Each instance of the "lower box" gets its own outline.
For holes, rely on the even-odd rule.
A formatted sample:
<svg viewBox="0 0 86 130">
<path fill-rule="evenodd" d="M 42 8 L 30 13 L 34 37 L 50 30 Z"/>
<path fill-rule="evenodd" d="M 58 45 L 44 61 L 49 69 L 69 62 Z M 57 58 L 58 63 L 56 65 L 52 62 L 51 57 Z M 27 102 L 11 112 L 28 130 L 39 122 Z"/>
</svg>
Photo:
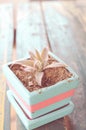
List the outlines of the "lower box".
<svg viewBox="0 0 86 130">
<path fill-rule="evenodd" d="M 18 104 L 15 99 L 13 95 L 12 94 L 11 90 L 8 90 L 7 93 L 8 98 L 10 102 L 13 106 L 15 110 L 19 117 L 26 129 L 30 130 L 38 127 L 53 121 L 57 119 L 61 118 L 69 114 L 73 111 L 74 107 L 74 105 L 71 101 L 65 106 L 55 110 L 44 115 L 36 118 L 34 119 L 30 119 L 28 115 L 27 117 L 27 113 L 26 115 L 25 113 Z"/>
</svg>

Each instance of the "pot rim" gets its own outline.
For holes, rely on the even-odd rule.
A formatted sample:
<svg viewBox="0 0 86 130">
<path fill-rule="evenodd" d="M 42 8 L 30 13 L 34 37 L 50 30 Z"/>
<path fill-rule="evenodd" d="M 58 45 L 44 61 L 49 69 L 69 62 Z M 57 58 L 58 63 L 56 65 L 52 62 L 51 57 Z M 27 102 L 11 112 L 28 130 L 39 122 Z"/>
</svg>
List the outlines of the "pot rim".
<svg viewBox="0 0 86 130">
<path fill-rule="evenodd" d="M 7 73 L 11 73 L 11 77 L 13 74 L 13 78 L 17 79 L 16 80 L 16 83 L 21 85 L 21 86 L 26 92 L 28 97 L 28 93 L 30 95 L 35 95 L 39 93 L 40 91 L 44 92 L 45 91 L 49 91 L 51 88 L 51 90 L 54 89 L 54 88 L 66 83 L 67 82 L 71 82 L 75 80 L 79 80 L 79 78 L 77 74 L 73 71 L 71 67 L 70 67 L 66 64 L 65 63 L 65 62 L 51 52 L 49 50 L 49 55 L 50 55 L 58 61 L 66 65 L 67 66 L 65 68 L 72 74 L 71 78 L 70 78 L 60 81 L 53 85 L 46 87 L 36 90 L 35 90 L 31 92 L 30 91 L 26 89 L 26 86 L 25 88 L 22 82 L 21 82 L 9 67 L 9 65 L 15 63 L 17 61 L 23 60 L 28 58 L 30 57 L 25 58 L 27 57 L 23 58 L 22 58 L 18 60 L 13 61 L 8 63 L 3 66 L 3 70 L 5 73 L 9 72 Z"/>
</svg>

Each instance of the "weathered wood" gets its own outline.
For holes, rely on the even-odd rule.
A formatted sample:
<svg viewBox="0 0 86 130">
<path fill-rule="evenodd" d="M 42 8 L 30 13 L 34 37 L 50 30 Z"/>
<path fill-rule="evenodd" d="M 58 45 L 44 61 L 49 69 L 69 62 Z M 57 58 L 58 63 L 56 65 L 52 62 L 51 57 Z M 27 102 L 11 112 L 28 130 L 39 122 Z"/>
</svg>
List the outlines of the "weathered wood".
<svg viewBox="0 0 86 130">
<path fill-rule="evenodd" d="M 16 42 L 17 54 L 17 58 L 20 58 L 24 56 L 25 53 L 26 55 L 26 52 L 22 50 L 26 50 L 25 49 L 27 43 L 28 42 L 24 43 L 24 39 L 26 42 L 27 36 L 25 38 L 25 35 L 28 35 L 28 26 L 27 28 L 28 23 L 29 9 L 29 4 L 20 4 L 17 8 L 17 22 L 16 37 Z M 27 51 L 27 48 L 26 49 Z"/>
<path fill-rule="evenodd" d="M 77 5 L 78 4 L 73 2 L 69 3 L 71 4 L 63 2 L 65 3 L 56 2 L 52 3 L 53 2 L 47 3 L 49 2 L 43 2 L 43 10 L 45 19 L 45 23 L 47 30 L 48 36 L 52 49 L 56 55 L 60 56 L 64 61 L 70 65 L 73 69 L 77 71 L 77 72 L 80 76 L 80 84 L 76 91 L 76 92 L 73 98 L 73 101 L 75 105 L 75 109 L 73 113 L 68 117 L 70 118 L 66 117 L 65 116 L 64 121 L 66 129 L 71 130 L 85 130 L 86 128 L 86 104 L 86 99 L 85 101 L 86 95 L 86 91 L 85 86 L 86 86 L 85 82 L 86 72 L 83 70 L 85 70 L 86 62 L 85 63 L 86 55 L 86 43 L 85 45 L 86 38 L 85 27 L 86 23 L 85 19 L 86 15 L 86 10 L 85 12 L 86 6 L 85 4 L 84 7 L 84 14 L 82 11 L 83 5 L 81 9 L 81 7 Z"/>
<path fill-rule="evenodd" d="M 0 7 L 0 60 L 3 60 L 3 57 L 5 49 L 6 49 L 10 52 L 7 53 L 7 60 L 10 61 L 11 60 L 12 52 L 13 37 L 13 14 L 12 9 L 13 11 L 13 6 L 11 4 L 5 5 L 7 4 L 1 4 Z"/>
<path fill-rule="evenodd" d="M 38 48 L 36 49 L 40 50 L 45 46 L 47 45 L 47 41 L 44 28 L 42 17 L 40 6 L 39 1 L 38 3 L 34 2 L 30 2 L 29 4 L 25 5 L 20 5 L 18 9 L 18 13 L 17 26 L 17 54 L 18 58 L 26 56 L 28 54 L 28 50 L 32 50 L 33 52 L 34 48 Z"/>
<path fill-rule="evenodd" d="M 8 61 L 11 61 L 12 56 L 12 52 L 13 38 L 13 22 L 12 15 L 13 17 L 12 12 L 12 6 L 11 4 L 5 5 L 7 4 L 1 4 L 0 7 L 0 100 L 1 98 L 0 105 L 0 130 L 4 130 L 3 129 L 5 130 L 10 129 L 10 106 L 7 99 L 6 94 L 6 89 L 9 89 L 7 88 L 6 87 L 5 77 L 3 75 L 2 69 L 2 65 Z"/>
<path fill-rule="evenodd" d="M 45 30 L 44 26 L 43 19 L 41 11 L 40 2 L 31 2 L 29 3 L 24 5 L 20 5 L 18 8 L 18 12 L 17 27 L 17 42 L 16 46 L 17 52 L 17 58 L 21 58 L 22 57 L 27 56 L 29 50 L 32 51 L 37 48 L 39 50 L 41 50 L 44 46 L 48 46 L 48 44 Z M 17 130 L 24 130 L 24 129 L 23 125 L 19 119 L 17 119 Z M 43 129 L 42 128 L 41 126 L 39 130 Z"/>
<path fill-rule="evenodd" d="M 70 10 L 69 14 L 70 12 L 72 17 L 72 22 L 70 21 L 71 26 L 72 30 L 72 32 L 75 43 L 74 48 L 75 46 L 75 59 L 74 57 L 75 64 L 74 68 L 76 69 L 79 74 L 80 78 L 80 85 L 76 92 L 76 94 L 73 99 L 73 100 L 75 104 L 76 110 L 75 108 L 74 114 L 71 114 L 71 120 L 73 128 L 74 129 L 79 130 L 83 129 L 84 130 L 86 129 L 86 122 L 85 124 L 86 116 L 86 99 L 85 101 L 86 95 L 86 91 L 85 86 L 86 86 L 85 82 L 86 72 L 83 70 L 85 70 L 86 62 L 85 63 L 86 55 L 86 43 L 85 45 L 86 37 L 86 32 L 85 28 L 86 22 L 85 18 L 86 16 L 86 4 L 85 2 L 84 6 L 79 4 L 73 5 L 73 4 L 71 5 L 72 9 L 71 11 L 69 7 L 67 7 L 68 12 Z M 75 10 L 74 12 L 72 11 Z"/>
<path fill-rule="evenodd" d="M 46 35 L 44 39 L 43 36 L 44 35 L 46 34 L 46 30 L 45 23 L 42 10 L 41 4 L 37 3 L 30 3 L 29 11 L 30 11 L 32 15 L 30 15 L 29 21 L 30 25 L 28 25 L 29 27 L 29 31 L 28 36 L 30 40 L 31 43 L 29 49 L 33 50 L 33 47 L 39 49 L 39 50 L 41 49 L 43 45 L 47 45 L 44 43 L 46 40 L 46 44 L 48 42 L 47 35 Z M 37 130 L 48 129 L 50 130 L 50 128 L 51 130 L 54 124 L 54 128 L 57 129 L 57 128 L 61 130 L 65 130 L 64 129 L 63 119 L 59 119 L 61 120 L 58 120 L 54 122 L 50 123 L 39 128 L 37 128 Z M 19 124 L 17 129 L 20 130 L 18 129 L 22 129 L 22 125 L 21 123 L 17 123 Z M 40 43 L 40 39 L 45 40 L 41 42 Z M 25 43 L 24 46 L 27 44 L 26 46 L 26 48 L 28 44 L 27 43 Z M 35 41 L 35 42 L 34 44 L 34 39 L 33 38 L 37 39 Z M 18 42 L 17 45 L 17 49 L 19 48 L 18 46 Z M 24 47 L 21 47 L 23 48 L 23 52 L 24 51 Z M 21 46 L 23 46 L 23 45 L 22 43 Z M 36 31 L 35 29 L 36 27 Z M 41 31 L 41 35 L 40 33 Z M 17 36 L 18 38 L 18 35 Z M 26 49 L 25 50 L 26 52 Z"/>
<path fill-rule="evenodd" d="M 71 24 L 73 25 L 71 26 L 73 31 L 74 39 L 76 43 L 75 45 L 76 49 L 76 53 L 75 60 L 79 75 L 80 75 L 80 85 L 75 96 L 74 101 L 76 105 L 76 109 L 75 110 L 74 115 L 71 115 L 72 122 L 75 122 L 74 129 L 78 130 L 82 129 L 85 130 L 86 128 L 86 104 L 85 106 L 86 102 L 86 91 L 85 87 L 86 85 L 85 81 L 86 73 L 84 70 L 85 70 L 86 62 L 86 52 L 85 54 L 86 50 L 86 42 L 85 44 L 86 38 L 86 32 L 85 28 L 86 22 L 84 19 L 86 15 L 86 9 L 83 13 L 82 10 L 83 9 L 78 7 L 78 6 L 76 7 L 78 14 L 76 15 L 74 15 L 74 19 L 73 19 L 75 24 Z M 79 18 L 78 16 L 79 14 Z M 82 18 L 82 22 L 81 20 Z M 75 20 L 76 19 L 78 20 Z M 76 31 L 77 30 L 79 31 Z"/>
<path fill-rule="evenodd" d="M 2 64 L 8 60 L 11 60 L 11 55 L 13 60 L 17 59 L 18 58 L 26 56 L 29 49 L 33 50 L 33 46 L 35 49 L 35 47 L 40 50 L 46 45 L 48 45 L 54 53 L 62 59 L 67 63 L 79 74 L 80 80 L 80 84 L 78 88 L 77 87 L 76 92 L 72 100 L 74 101 L 75 107 L 74 112 L 69 116 L 67 116 L 59 120 L 54 121 L 38 128 L 35 130 L 53 130 L 51 129 L 58 130 L 86 130 L 86 91 L 85 87 L 86 85 L 85 81 L 86 75 L 85 69 L 86 65 L 86 43 L 85 45 L 86 37 L 86 6 L 85 2 L 71 1 L 63 2 L 65 1 L 53 1 L 55 2 L 49 1 L 42 1 L 40 5 L 40 1 L 36 1 L 38 2 L 31 2 L 27 4 L 18 6 L 17 28 L 18 29 L 17 34 L 17 45 L 16 49 L 13 54 L 13 56 L 11 52 L 10 58 L 9 55 L 9 46 L 5 46 L 8 44 L 0 44 L 0 75 L 0 86 L 0 104 L 4 105 L 4 100 L 6 88 L 6 84 L 3 84 L 4 78 L 1 69 L 1 64 Z M 17 116 L 17 119 L 16 116 L 15 112 L 12 108 L 10 109 L 14 111 L 9 115 L 10 110 L 8 106 L 10 104 L 5 102 L 5 121 L 4 130 L 10 130 L 10 125 L 12 130 L 17 130 L 26 130 L 25 129 L 20 120 Z M 1 114 L 1 111 L 0 112 L 0 130 L 3 130 L 3 123 L 4 119 Z M 11 115 L 11 121 L 9 124 L 9 119 Z M 4 38 L 2 43 L 6 43 Z M 8 39 L 7 31 L 5 37 L 7 37 Z M 17 57 L 16 56 L 16 50 L 17 52 Z M 1 105 L 0 105 L 0 110 L 1 110 Z M 11 51 L 12 52 L 12 49 L 10 49 Z M 0 28 L 1 30 L 1 25 Z M 0 41 L 1 43 L 1 38 Z M 17 124 L 17 129 L 16 127 Z"/>
<path fill-rule="evenodd" d="M 71 64 L 73 60 L 72 52 L 73 53 L 72 51 L 70 55 L 69 54 L 68 49 L 70 48 L 75 49 L 73 48 L 72 47 L 73 43 L 74 45 L 74 40 L 72 38 L 71 30 L 69 22 L 67 18 L 59 13 L 58 10 L 59 6 L 63 6 L 61 4 L 56 2 L 52 3 L 53 2 L 49 3 L 47 3 L 47 2 L 43 4 L 43 9 L 45 20 L 45 25 L 47 29 L 48 37 L 52 50 L 52 51 L 62 59 L 64 60 L 65 59 L 63 58 L 68 59 L 66 60 L 68 64 L 69 60 L 68 62 L 70 56 L 71 58 Z M 71 44 L 69 44 L 70 42 L 71 40 Z M 63 56 L 64 54 L 64 57 Z"/>
<path fill-rule="evenodd" d="M 17 129 L 17 116 L 16 115 L 15 109 L 13 108 L 13 106 L 10 107 L 10 120 L 11 120 L 11 123 L 10 123 L 10 130 L 16 130 Z M 16 60 L 16 47 L 15 44 L 13 44 L 14 46 L 13 47 L 12 59 L 13 61 Z M 15 35 L 14 35 L 14 42 L 15 42 Z M 14 33 L 15 34 L 15 33 Z"/>
<path fill-rule="evenodd" d="M 5 130 L 9 129 L 10 130 L 10 108 L 10 104 L 7 98 L 6 92 L 5 93 L 4 98 L 5 96 L 5 101 L 4 108 L 5 106 L 4 111 L 4 130 Z M 8 87 L 6 87 L 6 91 L 8 90 Z"/>
<path fill-rule="evenodd" d="M 68 59 L 69 55 L 67 51 L 69 47 L 70 49 L 72 45 L 70 44 L 69 43 L 72 38 L 70 29 L 68 25 L 69 25 L 67 18 L 66 18 L 57 12 L 56 9 L 58 9 L 59 6 L 62 6 L 58 3 L 55 3 L 55 1 L 53 5 L 51 1 L 51 3 L 46 3 L 48 2 L 42 4 L 42 6 L 44 19 L 45 23 L 46 29 L 48 40 L 50 44 L 51 50 L 57 55 L 63 59 L 63 55 L 66 60 L 66 58 Z M 60 129 L 64 130 L 65 129 L 64 124 L 64 120 L 61 120 L 61 123 L 63 123 L 58 125 L 58 120 L 57 123 L 57 127 L 55 128 L 54 126 L 54 129 L 60 128 Z M 71 61 L 73 58 L 74 57 L 71 57 Z M 72 40 L 71 42 L 73 42 Z M 66 61 L 68 62 L 70 61 Z"/>
</svg>

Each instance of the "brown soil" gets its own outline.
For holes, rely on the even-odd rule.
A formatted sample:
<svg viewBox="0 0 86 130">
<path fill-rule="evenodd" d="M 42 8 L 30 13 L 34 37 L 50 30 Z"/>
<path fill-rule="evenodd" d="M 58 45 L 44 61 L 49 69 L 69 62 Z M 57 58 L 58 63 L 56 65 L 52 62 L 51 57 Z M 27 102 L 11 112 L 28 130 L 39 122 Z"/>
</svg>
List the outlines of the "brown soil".
<svg viewBox="0 0 86 130">
<path fill-rule="evenodd" d="M 50 69 L 52 68 L 47 69 L 44 71 L 44 75 L 42 81 L 42 86 L 45 87 L 52 85 L 53 85 L 58 82 L 71 77 L 72 75 L 67 69 L 63 67 L 58 67 L 60 68 L 54 68 Z"/>
<path fill-rule="evenodd" d="M 45 70 L 44 71 L 44 75 L 42 79 L 42 86 L 39 86 L 35 80 L 34 75 L 32 76 L 30 72 L 26 72 L 21 68 L 23 68 L 22 66 L 18 64 L 15 64 L 11 66 L 10 64 L 11 71 L 12 70 L 15 74 L 21 81 L 27 89 L 31 92 L 35 90 L 37 90 L 41 88 L 47 87 L 53 85 L 58 82 L 71 77 L 72 75 L 65 67 L 53 68 L 51 68 L 53 69 L 49 68 Z M 58 62 L 52 58 L 49 58 L 48 63 L 49 64 L 50 64 L 54 61 Z M 31 85 L 31 82 L 33 79 L 34 85 Z"/>
</svg>

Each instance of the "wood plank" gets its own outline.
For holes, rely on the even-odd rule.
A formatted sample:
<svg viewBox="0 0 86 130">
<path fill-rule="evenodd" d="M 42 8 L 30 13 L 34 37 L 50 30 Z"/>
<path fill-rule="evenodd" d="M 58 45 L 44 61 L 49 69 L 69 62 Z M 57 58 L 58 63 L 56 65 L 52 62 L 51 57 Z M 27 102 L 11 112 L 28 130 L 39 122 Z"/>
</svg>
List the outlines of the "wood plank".
<svg viewBox="0 0 86 130">
<path fill-rule="evenodd" d="M 23 36 L 24 33 L 28 33 L 28 26 L 26 30 L 26 25 L 28 22 L 29 10 L 28 12 L 29 8 L 29 4 L 22 4 L 24 5 L 20 4 L 17 8 L 17 21 L 16 25 L 17 23 L 16 32 L 16 40 L 17 54 L 17 58 L 19 58 L 23 57 L 24 53 L 23 52 L 24 47 L 22 46 L 24 46 L 23 39 L 24 39 Z"/>
<path fill-rule="evenodd" d="M 16 126 L 17 122 L 16 113 L 12 105 L 11 104 L 10 113 L 10 118 L 11 122 L 10 125 L 10 130 L 14 130 L 12 129 L 16 130 Z"/>
<path fill-rule="evenodd" d="M 35 47 L 36 48 L 39 50 L 41 50 L 44 46 L 48 46 L 48 44 L 45 30 L 43 21 L 42 16 L 40 5 L 40 2 L 30 2 L 29 4 L 21 5 L 18 7 L 18 11 L 17 28 L 17 45 L 16 43 L 17 47 L 17 58 L 21 58 L 22 57 L 27 56 L 28 50 L 29 50 L 33 51 Z M 20 120 L 20 119 L 17 118 L 17 130 L 23 130 L 25 129 L 23 125 Z M 41 130 L 45 128 L 45 126 L 41 127 L 38 129 Z M 23 18 L 22 16 L 23 13 Z"/>
<path fill-rule="evenodd" d="M 68 56 L 69 58 L 69 55 L 67 51 L 65 51 L 69 48 L 71 48 L 71 44 L 69 44 L 71 37 L 72 37 L 70 33 L 71 33 L 68 25 L 69 24 L 67 19 L 63 16 L 59 14 L 60 13 L 56 11 L 56 9 L 60 8 L 58 9 L 62 8 L 60 2 L 56 3 L 58 2 L 51 3 L 53 2 L 48 3 L 48 2 L 45 3 L 44 1 L 42 5 L 43 6 L 42 8 L 43 10 L 45 23 L 47 35 L 49 40 L 48 41 L 50 42 L 51 50 L 62 59 L 64 60 L 65 57 L 66 60 L 66 58 L 69 59 Z M 66 126 L 66 122 L 64 122 L 64 118 L 62 120 L 61 118 L 61 123 L 62 124 L 57 125 L 57 127 L 53 129 L 56 129 L 59 128 L 63 130 L 69 128 Z M 64 59 L 63 56 L 63 54 L 64 55 Z M 66 36 L 65 34 L 66 32 Z M 73 42 L 72 40 L 71 42 Z M 64 51 L 63 49 L 64 47 Z M 57 123 L 58 124 L 58 120 Z M 68 63 L 68 60 L 67 61 Z"/>
<path fill-rule="evenodd" d="M 77 17 L 78 19 L 75 20 L 78 20 L 81 24 L 84 30 L 86 32 L 86 26 L 85 26 L 85 23 L 86 23 L 86 17 L 85 17 L 86 16 L 86 11 L 84 11 L 84 13 L 83 13 L 83 10 L 85 10 L 86 9 L 86 2 L 83 4 L 83 2 L 81 4 L 79 2 L 74 4 L 72 3 L 71 6 L 68 6 L 68 4 L 65 4 L 65 9 L 67 7 L 67 11 L 69 11 L 69 13 L 71 13 L 72 16 L 74 16 L 72 17 L 73 18 L 73 17 Z M 71 7 L 71 8 L 70 8 Z M 85 13 L 85 14 L 84 14 Z"/>
<path fill-rule="evenodd" d="M 71 29 L 72 27 L 74 39 L 76 44 L 75 43 L 76 52 L 75 50 L 76 54 L 75 59 L 77 65 L 75 66 L 79 66 L 77 68 L 80 78 L 80 85 L 78 90 L 77 91 L 77 95 L 75 95 L 74 102 L 78 101 L 77 102 L 76 107 L 77 105 L 78 111 L 76 108 L 75 113 L 76 113 L 80 115 L 80 119 L 79 116 L 76 115 L 76 116 L 75 120 L 73 115 L 72 118 L 72 122 L 74 121 L 76 125 L 73 127 L 76 129 L 86 129 L 86 125 L 85 121 L 86 117 L 86 102 L 85 100 L 86 96 L 85 81 L 86 74 L 84 70 L 85 70 L 86 63 L 84 59 L 86 59 L 86 43 L 85 45 L 86 37 L 86 29 L 85 31 L 86 25 L 86 19 L 85 21 L 86 13 L 86 3 L 84 3 L 84 6 L 83 6 L 78 3 L 78 6 L 77 3 L 74 7 L 74 5 L 72 5 L 72 9 L 73 7 L 75 11 L 76 8 L 76 13 L 73 13 L 71 9 L 70 11 L 73 19 L 73 22 L 71 24 Z M 69 10 L 69 9 L 70 8 L 66 9 Z M 78 119 L 78 124 L 77 122 Z M 82 18 L 82 22 L 81 20 Z M 80 100 L 77 100 L 78 99 Z"/>
<path fill-rule="evenodd" d="M 3 130 L 4 126 L 4 108 L 5 102 L 4 104 L 5 100 L 5 97 L 6 85 L 4 82 L 5 80 L 5 78 L 1 72 L 0 77 L 1 81 L 0 82 L 0 130 Z"/>
<path fill-rule="evenodd" d="M 72 43 L 72 44 L 68 44 L 70 43 L 70 39 L 73 39 L 72 38 L 71 31 L 69 24 L 69 23 L 68 19 L 60 14 L 57 9 L 59 8 L 57 7 L 62 5 L 61 4 L 57 2 L 49 2 L 51 3 L 45 2 L 47 3 L 43 3 L 43 9 L 45 20 L 45 24 L 47 29 L 48 37 L 49 41 L 51 45 L 52 51 L 64 60 L 65 57 L 65 59 L 69 60 L 67 59 L 69 59 L 68 53 L 67 49 L 68 51 L 68 48 L 72 48 L 72 45 L 73 43 L 75 41 L 71 40 L 71 41 Z M 63 54 L 64 56 L 64 57 L 63 59 Z M 64 47 L 64 51 L 63 49 Z"/>
<path fill-rule="evenodd" d="M 6 94 L 6 89 L 7 91 L 6 85 L 5 78 L 2 71 L 2 65 L 8 61 L 10 61 L 12 57 L 11 58 L 13 39 L 13 24 L 12 15 L 13 17 L 12 12 L 12 5 L 10 4 L 1 4 L 0 7 L 0 80 L 1 78 L 0 83 L 0 100 L 1 98 L 0 107 L 0 130 L 3 130 L 10 129 L 10 117 L 9 119 L 10 115 L 9 116 L 10 112 L 9 114 L 10 110 L 10 106 L 7 99 Z"/>
<path fill-rule="evenodd" d="M 12 105 L 11 104 L 10 113 L 10 119 L 11 121 L 10 126 L 10 130 L 16 130 L 17 128 L 17 118 L 16 113 Z M 14 43 L 13 49 L 12 59 L 13 61 L 16 60 L 16 47 Z M 14 36 L 14 41 L 15 43 L 15 34 Z"/>
<path fill-rule="evenodd" d="M 45 40 L 47 44 L 48 41 L 46 33 L 46 28 L 44 28 L 45 26 L 44 18 L 43 16 L 43 12 L 40 11 L 42 11 L 41 4 L 37 3 L 30 3 L 29 10 L 31 14 L 30 17 L 28 15 L 29 19 L 29 25 L 28 23 L 29 27 L 29 31 L 28 36 L 31 43 L 29 47 L 29 49 L 33 50 L 33 46 L 35 49 L 35 47 L 40 50 L 41 50 L 41 49 L 44 43 L 45 46 Z M 46 125 L 41 126 L 43 127 L 37 128 L 37 130 L 43 130 L 41 129 L 45 130 L 47 129 L 52 130 L 53 127 L 53 125 L 56 130 L 57 128 L 61 130 L 64 130 L 64 124 L 63 119 L 59 119 L 61 120 L 57 120 L 53 122 Z M 20 43 L 20 45 L 18 41 L 17 44 L 17 49 L 22 47 L 22 49 L 23 49 L 21 53 L 25 52 L 24 51 L 24 46 L 28 47 L 27 46 L 28 44 L 24 42 L 25 43 Z M 22 124 L 21 125 L 20 120 L 16 121 L 18 122 L 18 126 L 17 128 L 18 130 L 21 129 L 23 130 L 24 128 Z M 42 40 L 42 42 L 40 42 L 40 37 Z M 18 58 L 19 56 L 20 58 L 19 53 L 16 53 L 18 54 Z M 17 37 L 20 39 L 18 35 L 17 33 Z M 21 57 L 22 57 L 22 56 L 20 53 Z M 41 35 L 40 33 L 41 31 Z M 35 41 L 34 39 L 35 37 Z M 25 50 L 26 52 L 26 49 Z"/>
<path fill-rule="evenodd" d="M 44 44 L 45 40 L 47 44 L 48 41 L 47 36 L 43 36 L 46 35 L 46 28 L 44 28 L 45 26 L 43 15 L 43 12 L 40 11 L 42 11 L 41 5 L 38 3 L 30 3 L 30 5 L 29 9 L 31 13 L 29 20 L 29 33 L 28 37 L 30 37 L 30 41 L 31 43 L 29 48 L 30 48 L 32 51 L 33 47 L 35 47 L 33 48 L 38 47 L 36 48 L 40 50 L 42 48 L 43 44 L 46 45 Z M 43 130 L 41 129 L 45 130 L 47 129 L 52 130 L 53 127 L 53 125 L 56 130 L 57 128 L 61 130 L 65 130 L 64 129 L 63 119 L 59 119 L 61 120 L 57 120 L 53 122 L 46 125 L 44 125 L 39 128 L 36 129 L 39 130 Z M 18 125 L 17 129 L 19 130 L 20 129 L 24 129 L 23 125 L 20 123 L 20 120 L 16 121 L 19 122 Z M 40 43 L 40 39 L 41 37 L 43 41 L 41 42 Z M 18 45 L 20 43 L 17 43 L 17 49 L 19 48 Z M 34 44 L 34 39 L 32 38 L 35 38 L 35 42 Z M 21 47 L 22 45 L 24 50 L 24 47 L 21 43 Z M 25 42 L 24 46 L 26 44 Z M 41 35 L 40 33 L 41 31 Z M 39 36 L 39 40 L 38 38 Z M 41 16 L 40 14 L 41 13 Z M 22 52 L 23 54 L 23 51 Z"/>
<path fill-rule="evenodd" d="M 28 35 L 28 41 L 30 40 L 32 44 L 29 44 L 30 49 L 32 48 L 33 50 L 33 45 L 37 45 L 33 42 L 36 41 L 38 42 L 37 47 L 40 50 L 42 46 L 40 47 L 39 48 L 40 38 L 44 35 L 44 40 L 46 39 L 48 40 L 45 40 L 49 42 L 54 53 L 60 57 L 68 63 L 73 69 L 77 71 L 80 76 L 80 80 L 81 79 L 83 83 L 80 83 L 80 86 L 77 88 L 75 96 L 73 97 L 73 101 L 75 105 L 75 109 L 73 113 L 71 115 L 61 119 L 62 120 L 57 120 L 53 122 L 43 126 L 39 128 L 36 129 L 38 130 L 47 129 L 52 130 L 53 128 L 56 130 L 57 130 L 57 128 L 61 130 L 67 129 L 68 130 L 81 130 L 81 129 L 85 130 L 86 128 L 85 122 L 86 116 L 86 109 L 85 92 L 86 94 L 85 85 L 85 80 L 86 74 L 84 70 L 85 70 L 86 62 L 84 61 L 85 57 L 85 52 L 86 48 L 85 43 L 86 39 L 85 38 L 85 32 L 84 28 L 85 26 L 85 22 L 84 24 L 82 23 L 86 21 L 84 20 L 80 21 L 80 15 L 82 15 L 82 11 L 75 5 L 71 2 L 70 6 L 67 5 L 62 2 L 61 3 L 59 2 L 43 2 L 42 6 L 42 13 L 44 22 L 42 22 L 44 30 L 44 34 L 43 34 L 40 35 L 38 30 L 40 26 L 39 21 L 38 19 L 40 15 L 37 15 L 37 18 L 35 22 L 35 17 L 36 17 L 34 13 L 38 14 L 37 10 L 36 9 L 37 5 L 36 3 L 34 7 L 33 4 L 31 6 L 29 5 L 31 16 L 28 15 L 30 30 L 29 31 L 25 31 L 26 27 L 23 29 L 23 31 L 28 32 L 26 36 L 26 34 L 24 34 L 25 36 L 23 37 L 23 34 L 20 34 L 20 38 L 22 35 L 23 39 L 25 39 Z M 19 58 L 26 55 L 26 50 L 28 45 L 25 40 L 24 41 L 24 43 L 21 43 L 20 41 L 20 45 L 17 41 L 17 48 L 19 52 L 19 47 L 20 49 L 20 53 L 17 54 Z M 17 129 L 20 130 L 18 129 L 24 130 L 24 128 L 18 118 L 17 120 L 17 124 L 18 122 Z M 72 10 L 73 10 L 73 8 L 76 12 L 75 14 Z M 37 38 L 37 35 L 41 37 L 39 38 Z M 39 40 L 35 40 L 35 38 L 34 37 L 35 37 Z M 44 28 L 44 24 L 45 26 L 47 28 Z M 37 27 L 37 29 L 34 28 Z M 32 39 L 33 36 L 34 39 Z M 31 34 L 34 34 L 34 36 L 33 35 Z M 44 15 L 43 13 L 44 11 Z M 31 26 L 32 24 L 32 28 Z M 46 33 L 46 37 L 45 35 Z"/>
<path fill-rule="evenodd" d="M 4 4 L 1 4 L 0 7 L 0 41 L 1 45 L 0 43 L 0 48 L 2 48 L 0 51 L 0 60 L 3 60 L 3 53 L 4 53 L 3 49 L 7 48 L 9 52 L 8 54 L 7 52 L 7 60 L 10 61 L 11 59 L 12 50 L 13 38 L 13 21 L 12 17 L 13 19 L 13 14 L 12 10 L 13 8 L 12 4 L 6 4 L 8 5 Z M 10 43 L 10 47 L 9 45 Z"/>
<path fill-rule="evenodd" d="M 82 13 L 82 8 L 78 7 L 76 3 L 71 2 L 71 4 L 68 4 L 68 2 L 53 2 L 47 3 L 49 2 L 43 2 L 43 8 L 45 20 L 45 22 L 47 29 L 48 37 L 51 44 L 52 49 L 56 55 L 57 55 L 63 59 L 67 63 L 79 74 L 80 78 L 80 84 L 76 91 L 76 92 L 73 98 L 73 101 L 75 105 L 75 109 L 73 113 L 68 117 L 65 117 L 64 120 L 65 125 L 66 129 L 70 130 L 85 130 L 86 128 L 86 104 L 85 106 L 86 102 L 86 91 L 85 87 L 86 85 L 85 81 L 86 73 L 84 70 L 85 70 L 86 62 L 85 63 L 86 55 L 86 43 L 85 45 L 86 37 L 85 29 L 86 25 L 86 21 L 84 20 L 86 16 L 86 13 Z M 86 8 L 85 5 L 84 8 Z M 64 10 L 61 10 L 62 9 Z"/>
<path fill-rule="evenodd" d="M 24 5 L 24 4 L 19 6 L 18 9 L 17 27 L 17 54 L 19 58 L 22 57 L 26 56 L 28 52 L 28 50 L 33 50 L 34 48 L 38 48 L 36 49 L 40 50 L 45 46 L 47 45 L 47 41 L 46 37 L 43 23 L 42 16 L 40 8 L 40 6 L 39 2 L 35 3 L 37 2 L 31 2 L 28 4 Z"/>
<path fill-rule="evenodd" d="M 4 108 L 5 106 L 4 111 L 4 130 L 5 130 L 9 129 L 10 130 L 10 108 L 10 104 L 7 98 L 6 91 L 4 96 L 5 98 L 5 99 L 4 103 L 5 101 Z M 8 88 L 6 85 L 6 90 L 7 92 Z"/>
<path fill-rule="evenodd" d="M 74 121 L 76 125 L 73 127 L 76 129 L 81 129 L 85 130 L 86 128 L 86 122 L 85 124 L 86 120 L 85 122 L 86 118 L 86 99 L 85 101 L 86 97 L 86 91 L 85 87 L 86 83 L 85 82 L 86 72 L 83 70 L 85 70 L 86 62 L 86 43 L 85 45 L 86 37 L 86 32 L 85 27 L 86 29 L 86 23 L 85 25 L 86 21 L 83 19 L 86 17 L 86 13 L 85 9 L 83 13 L 82 10 L 82 8 L 81 8 L 77 6 L 78 7 L 76 7 L 78 11 L 76 11 L 80 13 L 77 15 L 75 16 L 74 14 L 74 18 L 73 20 L 75 24 L 72 24 L 71 22 L 72 27 L 71 25 L 73 31 L 74 39 L 76 43 L 75 45 L 76 49 L 76 56 L 75 58 L 79 74 L 80 78 L 80 85 L 78 90 L 77 91 L 77 95 L 75 97 L 75 103 L 77 100 L 76 108 L 79 108 L 75 110 L 75 120 L 73 114 L 72 116 L 72 121 Z M 82 23 L 80 19 L 80 17 L 82 19 Z M 85 8 L 86 10 L 86 5 L 84 6 Z M 75 20 L 76 18 L 77 20 L 77 21 Z M 77 112 L 77 116 L 76 114 Z M 78 124 L 77 122 L 78 120 Z M 79 18 L 78 16 L 79 15 Z"/>
</svg>

